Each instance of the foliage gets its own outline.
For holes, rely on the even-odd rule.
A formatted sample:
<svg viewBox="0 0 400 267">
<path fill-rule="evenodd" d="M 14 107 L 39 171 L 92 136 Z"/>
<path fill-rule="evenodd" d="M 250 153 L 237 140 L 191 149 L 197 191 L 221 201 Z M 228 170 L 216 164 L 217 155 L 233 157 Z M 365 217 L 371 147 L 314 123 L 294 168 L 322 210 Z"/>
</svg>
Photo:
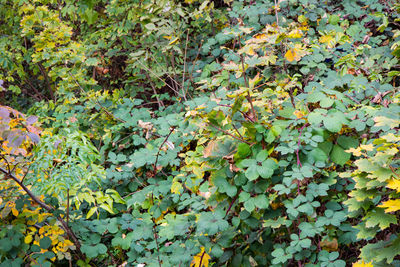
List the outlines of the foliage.
<svg viewBox="0 0 400 267">
<path fill-rule="evenodd" d="M 397 266 L 399 253 L 398 219 L 400 207 L 399 164 L 399 29 L 399 4 L 390 5 L 388 1 L 318 1 L 312 0 L 266 1 L 101 1 L 21 1 L 0 1 L 0 13 L 7 22 L 0 32 L 0 98 L 15 108 L 0 106 L 0 169 L 3 175 L 0 181 L 0 260 L 4 266 L 74 264 L 84 266 L 348 266 Z"/>
</svg>

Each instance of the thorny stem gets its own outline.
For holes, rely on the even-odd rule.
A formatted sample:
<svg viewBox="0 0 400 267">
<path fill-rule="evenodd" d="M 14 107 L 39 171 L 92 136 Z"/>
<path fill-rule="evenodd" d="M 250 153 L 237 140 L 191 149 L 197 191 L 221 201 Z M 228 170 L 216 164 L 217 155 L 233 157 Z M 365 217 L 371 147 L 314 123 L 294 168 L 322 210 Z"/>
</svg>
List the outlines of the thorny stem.
<svg viewBox="0 0 400 267">
<path fill-rule="evenodd" d="M 302 167 L 302 165 L 299 157 L 299 153 L 301 142 L 300 137 L 301 139 L 302 132 L 305 127 L 309 125 L 307 122 L 306 124 L 305 124 L 300 128 L 299 132 L 298 143 L 298 147 L 296 151 L 297 163 L 298 166 Z"/>
<path fill-rule="evenodd" d="M 307 123 L 305 124 L 300 128 L 299 132 L 298 143 L 298 147 L 296 151 L 297 165 L 297 166 L 302 167 L 301 160 L 300 162 L 299 154 L 301 142 L 300 137 L 301 139 L 302 132 L 304 128 L 308 125 L 310 124 Z M 300 193 L 300 181 L 298 181 L 297 184 L 297 191 L 299 195 Z"/>
</svg>

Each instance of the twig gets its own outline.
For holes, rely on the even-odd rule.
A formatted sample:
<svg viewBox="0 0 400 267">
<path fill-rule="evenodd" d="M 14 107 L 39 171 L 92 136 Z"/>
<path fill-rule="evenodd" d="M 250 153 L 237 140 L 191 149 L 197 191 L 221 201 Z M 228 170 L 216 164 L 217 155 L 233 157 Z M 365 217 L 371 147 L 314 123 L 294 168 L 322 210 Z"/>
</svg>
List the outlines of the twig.
<svg viewBox="0 0 400 267">
<path fill-rule="evenodd" d="M 96 102 L 105 113 L 112 118 L 123 123 L 127 122 L 126 121 L 116 117 L 112 114 L 102 105 L 101 104 L 95 96 L 95 100 Z M 82 93 L 86 94 L 86 92 L 80 84 L 70 72 L 68 72 L 70 76 L 75 82 Z M 65 66 L 67 67 L 66 64 Z"/>
<path fill-rule="evenodd" d="M 167 76 L 169 78 L 173 81 L 178 85 L 181 87 L 183 86 L 177 82 L 168 72 L 165 72 L 165 73 Z M 157 58 L 152 55 L 154 54 L 150 54 L 155 61 L 160 67 L 161 69 L 162 67 L 161 63 L 158 63 L 160 62 L 156 59 Z M 167 66 L 168 68 L 168 63 Z"/>
<path fill-rule="evenodd" d="M 172 126 L 168 135 L 167 135 L 163 142 L 160 146 L 157 153 L 156 158 L 156 160 L 154 166 L 154 173 L 158 172 L 157 171 L 157 164 L 159 156 L 161 150 L 163 145 L 165 144 L 172 133 L 174 131 L 175 127 L 174 125 L 173 128 Z"/>
<path fill-rule="evenodd" d="M 278 28 L 279 26 L 279 21 L 278 12 L 277 8 L 278 8 L 277 2 L 278 1 L 274 0 L 275 6 L 274 5 L 276 20 Z"/>
<path fill-rule="evenodd" d="M 202 261 L 205 254 L 205 248 L 202 254 L 200 259 L 199 266 L 197 267 L 201 267 L 202 265 Z"/>
<path fill-rule="evenodd" d="M 201 50 L 203 42 L 203 40 L 201 40 L 201 42 L 199 46 L 195 60 L 194 60 L 192 68 L 190 74 L 190 78 L 193 83 L 194 83 L 193 78 L 193 73 L 195 66 L 197 62 L 197 60 Z"/>
<path fill-rule="evenodd" d="M 171 89 L 179 96 L 180 94 L 176 89 L 169 85 L 169 84 L 159 77 L 151 70 L 145 66 L 139 59 L 138 61 L 144 68 L 146 70 L 152 74 L 158 79 L 164 83 L 165 85 Z"/>
<path fill-rule="evenodd" d="M 152 82 L 150 77 L 148 73 L 146 72 L 145 74 L 147 78 L 148 79 L 151 86 L 153 90 L 155 97 L 156 97 L 159 108 L 164 107 L 164 105 L 162 101 L 160 101 L 157 91 L 153 82 Z"/>
<path fill-rule="evenodd" d="M 350 95 L 344 93 L 345 97 L 346 96 L 353 101 L 358 104 L 362 104 L 361 103 Z"/>
<path fill-rule="evenodd" d="M 216 126 L 209 123 L 206 123 L 210 126 L 213 127 L 218 130 L 234 138 L 235 139 L 250 145 L 251 145 L 253 144 L 245 140 L 230 133 Z"/>
<path fill-rule="evenodd" d="M 56 100 L 55 97 L 53 89 L 51 86 L 51 84 L 49 80 L 48 74 L 45 69 L 43 65 L 39 62 L 37 64 L 45 80 L 48 90 L 50 94 L 51 99 L 54 101 Z"/>
<path fill-rule="evenodd" d="M 11 173 L 4 169 L 5 168 L 0 167 L 0 172 L 1 172 L 7 176 L 5 177 L 8 177 L 15 181 L 32 199 L 35 202 L 48 211 L 52 211 L 54 209 L 43 202 L 32 193 L 18 178 Z"/>
<path fill-rule="evenodd" d="M 184 57 L 184 65 L 182 81 L 182 91 L 184 99 L 186 100 L 185 84 L 185 80 L 186 64 L 187 48 L 188 44 L 189 34 L 189 30 L 187 30 L 186 42 L 185 46 Z"/>
<path fill-rule="evenodd" d="M 225 217 L 227 216 L 232 207 L 234 203 L 237 199 L 242 190 L 241 188 L 239 191 L 231 202 L 226 212 Z"/>
<path fill-rule="evenodd" d="M 238 130 L 234 124 L 233 122 L 232 125 L 232 126 L 241 138 L 244 139 L 243 137 Z"/>
<path fill-rule="evenodd" d="M 156 232 L 156 225 L 157 225 L 154 217 L 152 217 L 152 220 L 154 224 L 153 228 L 153 232 L 155 239 L 157 250 L 158 255 L 157 253 L 157 255 L 159 266 L 162 267 L 162 264 L 160 258 L 159 245 L 158 240 L 158 236 Z M 151 201 L 152 203 L 151 202 L 152 206 L 154 201 L 153 197 L 153 194 L 151 194 Z"/>
<path fill-rule="evenodd" d="M 393 167 L 389 165 L 390 170 L 399 178 L 400 178 L 400 175 L 396 173 L 394 168 Z"/>
<path fill-rule="evenodd" d="M 251 96 L 249 91 L 247 91 L 246 99 L 250 104 L 253 116 L 256 122 L 258 120 L 252 101 Z M 250 90 L 248 81 L 246 75 L 244 65 L 244 60 L 243 55 L 240 55 L 241 63 L 243 72 L 243 76 L 245 84 L 246 87 Z M 239 35 L 238 40 L 238 41 L 240 49 L 242 48 L 240 37 Z"/>
<path fill-rule="evenodd" d="M 170 59 L 171 61 L 173 71 L 174 75 L 173 83 L 175 87 L 175 89 L 178 91 L 179 90 L 177 81 L 176 80 L 177 75 L 175 63 L 175 56 L 174 51 L 171 51 Z M 185 100 L 186 102 L 186 99 Z"/>
</svg>

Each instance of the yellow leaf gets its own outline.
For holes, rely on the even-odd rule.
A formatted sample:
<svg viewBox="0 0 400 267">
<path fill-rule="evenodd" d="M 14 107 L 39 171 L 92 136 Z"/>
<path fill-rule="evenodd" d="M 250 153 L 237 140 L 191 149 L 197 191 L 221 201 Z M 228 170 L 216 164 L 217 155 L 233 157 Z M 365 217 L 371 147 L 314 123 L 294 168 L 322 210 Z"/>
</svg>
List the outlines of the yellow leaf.
<svg viewBox="0 0 400 267">
<path fill-rule="evenodd" d="M 378 206 L 378 207 L 385 208 L 385 212 L 387 213 L 392 212 L 399 210 L 400 210 L 400 199 L 395 199 L 397 200 L 389 200 L 385 202 Z"/>
<path fill-rule="evenodd" d="M 246 45 L 241 48 L 238 52 L 238 54 L 242 54 L 244 53 L 248 55 L 252 56 L 256 55 L 256 53 L 254 49 L 254 45 L 248 44 L 250 45 Z"/>
<path fill-rule="evenodd" d="M 291 38 L 301 38 L 303 35 L 302 31 L 299 29 L 296 29 L 292 30 L 290 33 L 289 31 L 288 37 Z"/>
<path fill-rule="evenodd" d="M 24 242 L 27 244 L 31 243 L 31 242 L 33 239 L 32 235 L 27 235 L 26 237 L 25 235 Z"/>
<path fill-rule="evenodd" d="M 398 192 L 400 192 L 400 180 L 396 179 L 391 179 L 390 181 L 389 179 L 387 186 L 388 188 L 396 190 Z"/>
<path fill-rule="evenodd" d="M 296 55 L 295 51 L 291 49 L 287 51 L 285 55 L 285 58 L 290 62 L 291 62 L 295 59 Z"/>
<path fill-rule="evenodd" d="M 351 149 L 345 150 L 345 152 L 351 153 L 356 156 L 360 156 L 362 155 L 361 148 L 355 148 L 357 149 L 353 148 L 349 148 Z"/>
<path fill-rule="evenodd" d="M 373 267 L 372 263 L 366 263 L 362 260 L 363 261 L 359 261 L 353 264 L 352 267 Z"/>
<path fill-rule="evenodd" d="M 304 25 L 306 25 L 308 21 L 308 18 L 303 15 L 300 15 L 298 18 L 298 22 L 299 22 Z"/>
<path fill-rule="evenodd" d="M 91 208 L 88 213 L 86 217 L 86 219 L 90 218 L 97 210 L 97 207 L 95 206 Z"/>
<path fill-rule="evenodd" d="M 260 77 L 260 73 L 256 73 L 258 74 L 253 78 L 250 78 L 249 81 L 249 88 L 253 89 L 257 83 L 259 83 L 262 79 L 264 77 Z"/>
<path fill-rule="evenodd" d="M 295 110 L 293 114 L 299 119 L 303 117 L 304 117 L 304 113 L 302 111 L 296 110 L 296 112 Z"/>
<path fill-rule="evenodd" d="M 324 44 L 328 44 L 328 47 L 330 47 L 330 45 L 334 40 L 335 39 L 334 36 L 333 36 L 329 34 L 328 35 L 324 35 L 319 38 L 319 42 Z"/>
<path fill-rule="evenodd" d="M 360 148 L 367 151 L 372 151 L 374 149 L 374 145 L 371 143 L 367 145 L 360 145 Z"/>
<path fill-rule="evenodd" d="M 294 60 L 299 61 L 303 56 L 307 54 L 307 52 L 305 49 L 305 47 L 300 44 L 295 44 L 294 48 L 290 49 L 286 52 L 285 57 L 290 62 Z"/>
<path fill-rule="evenodd" d="M 17 209 L 13 208 L 12 207 L 12 211 L 11 209 L 13 215 L 16 217 L 17 217 L 19 213 Z"/>
<path fill-rule="evenodd" d="M 43 226 L 42 228 L 39 229 L 39 234 L 42 235 L 43 234 L 45 230 Z"/>
<path fill-rule="evenodd" d="M 191 267 L 204 267 L 202 266 L 208 267 L 209 263 L 209 261 L 211 258 L 206 252 L 205 254 L 204 247 L 202 247 L 201 250 L 201 252 L 194 256 L 193 261 L 192 259 Z"/>
<path fill-rule="evenodd" d="M 181 184 L 182 183 L 180 183 L 176 181 L 174 183 L 173 181 L 171 188 L 171 192 L 175 194 L 180 194 L 180 192 L 183 188 Z"/>
<path fill-rule="evenodd" d="M 177 36 L 176 38 L 175 38 L 171 41 L 170 41 L 168 45 L 171 45 L 177 42 L 179 39 Z"/>
</svg>

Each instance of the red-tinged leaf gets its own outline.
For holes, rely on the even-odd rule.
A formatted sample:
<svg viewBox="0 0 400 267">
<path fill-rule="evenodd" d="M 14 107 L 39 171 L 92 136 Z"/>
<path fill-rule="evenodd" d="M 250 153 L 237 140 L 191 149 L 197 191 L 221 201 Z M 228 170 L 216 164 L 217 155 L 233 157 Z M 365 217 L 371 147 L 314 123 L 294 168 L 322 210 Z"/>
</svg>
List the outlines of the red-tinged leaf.
<svg viewBox="0 0 400 267">
<path fill-rule="evenodd" d="M 3 107 L 0 107 L 0 116 L 2 119 L 3 120 L 7 122 L 9 121 L 9 117 L 10 113 L 9 110 Z"/>
<path fill-rule="evenodd" d="M 36 144 L 39 143 L 40 139 L 38 135 L 34 133 L 28 133 L 28 135 L 32 142 Z"/>
<path fill-rule="evenodd" d="M 36 116 L 31 116 L 27 118 L 26 121 L 28 125 L 31 125 L 35 123 L 36 121 L 37 123 L 38 117 Z"/>
</svg>

